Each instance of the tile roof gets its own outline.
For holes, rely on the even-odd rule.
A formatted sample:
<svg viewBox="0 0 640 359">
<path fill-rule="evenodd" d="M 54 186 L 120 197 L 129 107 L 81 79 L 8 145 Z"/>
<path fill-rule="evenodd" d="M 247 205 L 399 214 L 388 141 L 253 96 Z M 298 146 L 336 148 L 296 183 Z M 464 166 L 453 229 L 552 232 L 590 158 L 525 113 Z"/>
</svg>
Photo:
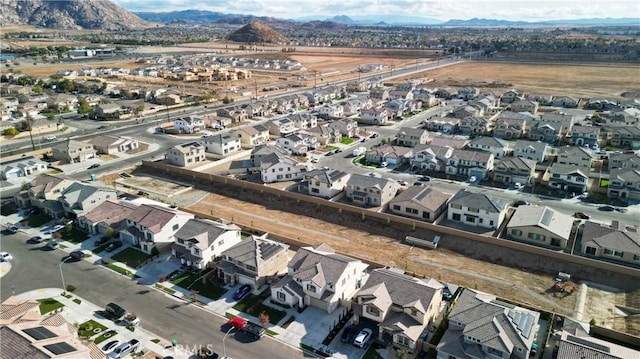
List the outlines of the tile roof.
<svg viewBox="0 0 640 359">
<path fill-rule="evenodd" d="M 482 211 L 486 211 L 490 213 L 499 213 L 505 210 L 509 201 L 505 199 L 487 195 L 485 194 L 471 192 L 465 189 L 462 189 L 455 194 L 453 198 L 449 201 L 449 205 L 454 204 L 459 204 L 465 207 L 471 207 L 476 208 Z"/>
<path fill-rule="evenodd" d="M 290 261 L 288 266 L 292 272 L 292 276 L 297 279 L 304 281 L 311 281 L 318 286 L 323 287 L 328 284 L 335 285 L 339 283 L 339 280 L 350 263 L 356 263 L 361 261 L 337 254 L 328 244 L 321 247 L 304 247 L 299 249 Z"/>
<path fill-rule="evenodd" d="M 411 186 L 390 201 L 390 206 L 402 202 L 409 202 L 417 204 L 426 209 L 433 211 L 435 211 L 448 201 L 451 197 L 451 195 L 444 193 L 429 186 Z"/>
<path fill-rule="evenodd" d="M 637 229 L 631 230 L 618 222 L 616 222 L 611 226 L 588 221 L 584 223 L 582 238 L 583 246 L 588 246 L 602 248 L 607 248 L 627 252 L 640 254 L 640 234 Z M 619 223 L 619 228 L 614 225 Z"/>
<path fill-rule="evenodd" d="M 233 261 L 242 263 L 245 265 L 249 265 L 255 268 L 260 268 L 260 264 L 267 261 L 280 251 L 288 252 L 288 245 L 265 238 L 255 236 L 251 236 L 223 252 L 224 255 L 233 259 Z"/>
<path fill-rule="evenodd" d="M 130 213 L 138 206 L 126 201 L 117 202 L 113 201 L 106 201 L 101 204 L 83 216 L 85 219 L 94 223 L 103 222 L 111 226 L 130 217 Z"/>
<path fill-rule="evenodd" d="M 131 221 L 149 229 L 152 233 L 159 233 L 169 221 L 175 217 L 178 213 L 169 209 L 157 206 L 143 204 L 132 211 L 130 215 L 127 219 L 131 220 Z"/>
<path fill-rule="evenodd" d="M 240 231 L 240 228 L 234 224 L 226 224 L 203 219 L 190 219 L 175 233 L 174 238 L 194 242 L 199 249 L 204 250 L 210 247 L 220 235 L 228 231 Z"/>
<path fill-rule="evenodd" d="M 571 225 L 574 219 L 570 216 L 556 211 L 546 206 L 519 206 L 516 210 L 506 228 L 531 227 L 540 227 L 564 239 L 568 239 L 571 232 Z"/>
<path fill-rule="evenodd" d="M 497 163 L 496 163 L 494 167 L 494 171 L 499 171 L 503 169 L 507 171 L 514 169 L 523 169 L 528 170 L 535 169 L 536 165 L 535 161 L 531 160 L 521 157 L 506 157 L 501 160 Z"/>
<path fill-rule="evenodd" d="M 308 180 L 312 179 L 320 182 L 321 183 L 329 184 L 330 185 L 342 178 L 349 175 L 348 173 L 338 170 L 326 169 L 318 169 L 307 172 L 303 177 Z"/>
</svg>

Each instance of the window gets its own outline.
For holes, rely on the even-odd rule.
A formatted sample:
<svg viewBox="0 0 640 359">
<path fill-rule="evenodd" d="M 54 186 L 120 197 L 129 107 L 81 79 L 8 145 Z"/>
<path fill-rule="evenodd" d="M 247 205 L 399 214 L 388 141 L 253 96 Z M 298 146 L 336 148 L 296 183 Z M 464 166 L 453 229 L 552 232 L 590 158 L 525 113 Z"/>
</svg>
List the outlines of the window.
<svg viewBox="0 0 640 359">
<path fill-rule="evenodd" d="M 597 253 L 597 248 L 593 247 L 591 247 L 587 246 L 585 249 L 585 253 L 589 255 L 596 255 Z"/>
<path fill-rule="evenodd" d="M 604 253 L 605 255 L 618 257 L 621 258 L 623 257 L 623 252 L 613 249 L 605 248 Z"/>
<path fill-rule="evenodd" d="M 397 343 L 404 346 L 409 346 L 410 344 L 410 339 L 404 336 L 398 335 L 397 338 Z"/>
<path fill-rule="evenodd" d="M 380 316 L 380 312 L 377 308 L 370 306 L 366 306 L 366 311 L 367 313 L 377 317 Z"/>
<path fill-rule="evenodd" d="M 460 221 L 461 219 L 461 215 L 456 213 L 454 213 L 452 217 L 453 220 Z"/>
<path fill-rule="evenodd" d="M 540 234 L 534 233 L 529 233 L 528 236 L 529 239 L 536 240 L 544 241 L 545 240 L 545 236 Z"/>
<path fill-rule="evenodd" d="M 633 260 L 636 261 L 640 261 L 640 255 L 634 255 Z"/>
<path fill-rule="evenodd" d="M 411 309 L 411 316 L 415 316 L 413 317 L 417 316 L 417 310 L 413 309 Z"/>
<path fill-rule="evenodd" d="M 512 235 L 516 236 L 520 236 L 522 235 L 522 231 L 521 230 L 513 229 L 512 228 L 511 233 Z"/>
<path fill-rule="evenodd" d="M 317 188 L 312 188 L 311 191 L 313 193 L 319 194 L 317 193 L 319 193 L 319 189 Z"/>
<path fill-rule="evenodd" d="M 286 301 L 286 297 L 285 293 L 279 291 L 278 293 L 277 291 L 277 299 L 281 301 Z"/>
<path fill-rule="evenodd" d="M 256 271 L 256 267 L 250 265 L 246 265 L 246 268 L 251 271 L 255 271 L 254 272 Z"/>
<path fill-rule="evenodd" d="M 467 216 L 469 215 L 465 216 L 465 220 L 466 222 L 475 223 L 476 221 L 476 217 L 472 216 Z"/>
<path fill-rule="evenodd" d="M 306 288 L 307 288 L 308 291 L 315 293 L 316 291 L 316 287 L 314 285 L 310 284 L 308 284 Z"/>
<path fill-rule="evenodd" d="M 181 244 L 184 244 L 184 240 L 182 239 L 177 239 L 177 242 Z"/>
<path fill-rule="evenodd" d="M 393 209 L 395 210 L 399 210 L 402 208 L 398 205 L 393 205 Z"/>
<path fill-rule="evenodd" d="M 172 228 L 172 230 L 178 230 L 179 228 L 179 224 L 175 224 Z"/>
<path fill-rule="evenodd" d="M 459 204 L 451 204 L 451 208 L 456 209 L 462 209 L 462 206 Z"/>
<path fill-rule="evenodd" d="M 471 207 L 469 207 L 468 210 L 469 212 L 478 213 L 479 211 L 479 209 Z"/>
<path fill-rule="evenodd" d="M 405 211 L 407 213 L 412 213 L 412 209 L 410 208 L 406 208 Z"/>
</svg>

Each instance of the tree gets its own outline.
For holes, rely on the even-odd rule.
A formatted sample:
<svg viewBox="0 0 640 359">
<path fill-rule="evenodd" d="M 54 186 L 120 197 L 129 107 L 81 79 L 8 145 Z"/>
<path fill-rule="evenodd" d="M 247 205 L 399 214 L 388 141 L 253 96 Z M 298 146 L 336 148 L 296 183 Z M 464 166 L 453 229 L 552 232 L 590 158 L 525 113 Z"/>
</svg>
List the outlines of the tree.
<svg viewBox="0 0 640 359">
<path fill-rule="evenodd" d="M 78 108 L 77 110 L 78 114 L 87 114 L 92 112 L 94 110 L 93 109 L 86 100 L 86 99 L 83 98 L 79 98 L 78 104 Z"/>
<path fill-rule="evenodd" d="M 407 352 L 403 349 L 399 349 L 397 350 L 396 351 L 396 356 L 395 354 L 396 359 L 406 359 L 407 357 Z"/>
<path fill-rule="evenodd" d="M 116 233 L 115 229 L 109 226 L 105 232 L 105 237 L 109 238 L 110 239 L 114 237 Z"/>
<path fill-rule="evenodd" d="M 2 134 L 5 136 L 15 136 L 21 132 L 19 131 L 13 127 L 11 127 L 6 129 L 5 129 Z"/>
</svg>

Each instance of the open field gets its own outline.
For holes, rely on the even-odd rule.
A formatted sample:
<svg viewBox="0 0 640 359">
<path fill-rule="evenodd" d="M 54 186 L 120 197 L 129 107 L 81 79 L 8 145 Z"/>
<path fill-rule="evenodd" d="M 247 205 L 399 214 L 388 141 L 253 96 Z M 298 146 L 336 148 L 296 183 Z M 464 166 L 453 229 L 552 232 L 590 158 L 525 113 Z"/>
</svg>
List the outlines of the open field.
<svg viewBox="0 0 640 359">
<path fill-rule="evenodd" d="M 395 79 L 398 81 L 414 77 L 426 77 L 435 79 L 433 86 L 439 87 L 448 86 L 460 87 L 467 86 L 475 86 L 485 90 L 501 91 L 512 88 L 531 93 L 557 95 L 567 95 L 579 97 L 590 97 L 621 98 L 621 94 L 626 91 L 638 92 L 640 85 L 640 66 L 629 64 L 582 64 L 530 63 L 493 62 L 472 61 L 427 71 L 418 75 Z"/>
</svg>

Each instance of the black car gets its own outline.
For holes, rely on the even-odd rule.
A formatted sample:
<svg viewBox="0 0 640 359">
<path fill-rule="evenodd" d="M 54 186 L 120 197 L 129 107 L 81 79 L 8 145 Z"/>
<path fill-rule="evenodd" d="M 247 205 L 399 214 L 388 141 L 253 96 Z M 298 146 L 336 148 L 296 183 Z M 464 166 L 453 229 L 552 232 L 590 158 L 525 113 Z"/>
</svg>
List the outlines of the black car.
<svg viewBox="0 0 640 359">
<path fill-rule="evenodd" d="M 431 177 L 427 176 L 421 176 L 418 180 L 423 182 L 427 182 L 431 180 Z"/>
<path fill-rule="evenodd" d="M 105 249 L 107 252 L 111 252 L 115 250 L 123 245 L 122 241 L 117 241 L 113 242 Z"/>
<path fill-rule="evenodd" d="M 31 237 L 29 240 L 30 243 L 41 243 L 47 240 L 47 239 L 40 236 L 33 236 L 35 237 Z"/>
<path fill-rule="evenodd" d="M 61 260 L 65 262 L 70 260 L 73 261 L 79 261 L 84 258 L 85 253 L 81 251 L 74 251 L 70 253 L 69 254 L 68 256 L 63 258 L 63 259 Z"/>
<path fill-rule="evenodd" d="M 105 310 L 109 315 L 118 319 L 124 317 L 127 313 L 127 311 L 123 308 L 115 303 L 110 303 L 106 305 Z"/>
<path fill-rule="evenodd" d="M 610 205 L 604 205 L 597 208 L 599 209 L 597 210 L 604 211 L 610 212 L 615 210 L 615 207 Z"/>
<path fill-rule="evenodd" d="M 94 169 L 100 167 L 100 164 L 92 164 L 92 165 L 87 168 L 89 169 Z"/>
<path fill-rule="evenodd" d="M 96 247 L 101 246 L 109 242 L 110 239 L 106 237 L 100 237 L 95 243 L 95 245 Z"/>
<path fill-rule="evenodd" d="M 522 205 L 528 205 L 532 204 L 528 202 L 523 200 L 519 200 L 515 202 L 514 201 L 513 207 L 518 207 Z"/>
</svg>

